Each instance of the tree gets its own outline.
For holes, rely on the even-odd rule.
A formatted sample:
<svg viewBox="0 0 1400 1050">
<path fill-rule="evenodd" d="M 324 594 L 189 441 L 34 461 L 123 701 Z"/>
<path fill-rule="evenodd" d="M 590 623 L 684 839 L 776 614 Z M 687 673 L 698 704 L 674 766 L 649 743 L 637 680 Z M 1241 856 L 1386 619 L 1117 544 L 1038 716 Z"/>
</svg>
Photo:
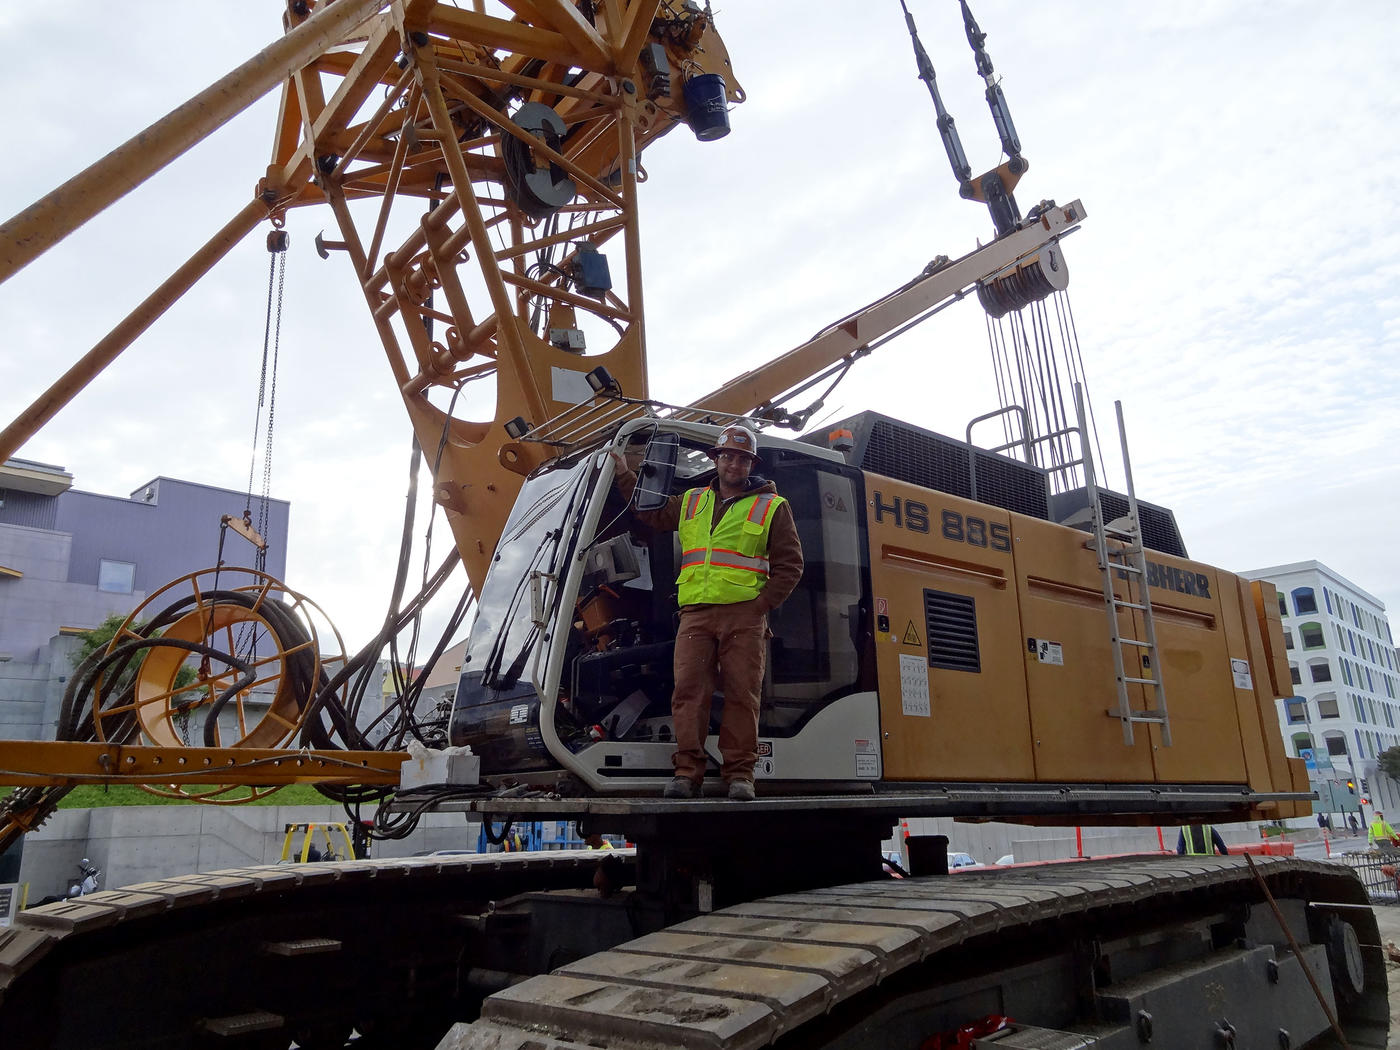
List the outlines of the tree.
<svg viewBox="0 0 1400 1050">
<path fill-rule="evenodd" d="M 79 634 L 80 643 L 70 658 L 75 669 L 80 668 L 87 660 L 106 649 L 126 621 L 126 617 L 121 614 L 110 614 L 97 628 Z M 107 684 L 105 692 L 110 694 L 125 688 L 134 678 L 142 660 L 138 654 L 125 669 L 115 683 Z M 174 684 L 178 692 L 196 683 L 198 676 L 194 668 L 185 663 L 178 670 Z M 140 634 L 144 632 L 146 621 L 135 621 L 130 626 L 130 632 Z"/>
<path fill-rule="evenodd" d="M 1395 780 L 1400 780 L 1400 746 L 1393 746 L 1380 753 L 1378 757 L 1378 764 L 1382 773 Z"/>
</svg>

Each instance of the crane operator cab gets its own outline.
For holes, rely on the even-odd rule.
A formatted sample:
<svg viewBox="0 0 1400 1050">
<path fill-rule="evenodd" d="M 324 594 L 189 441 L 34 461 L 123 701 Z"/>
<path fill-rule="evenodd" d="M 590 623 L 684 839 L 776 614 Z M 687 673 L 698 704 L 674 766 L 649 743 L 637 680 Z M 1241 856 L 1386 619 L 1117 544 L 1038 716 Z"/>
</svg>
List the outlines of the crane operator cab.
<svg viewBox="0 0 1400 1050">
<path fill-rule="evenodd" d="M 453 744 L 470 744 L 482 758 L 482 773 L 546 780 L 565 770 L 597 792 L 657 792 L 671 779 L 674 744 L 670 708 L 680 549 L 676 533 L 651 529 L 634 514 L 715 478 L 709 453 L 720 427 L 648 418 L 627 423 L 610 443 L 553 459 L 526 480 L 501 539 L 483 590 L 459 681 L 452 724 Z M 870 660 L 863 655 L 869 588 L 861 474 L 838 453 L 806 443 L 767 437 L 754 473 L 773 481 L 792 507 L 807 568 L 794 593 L 769 616 L 772 636 L 762 693 L 758 778 L 836 791 L 880 776 L 877 748 L 879 713 Z M 616 490 L 611 450 L 625 453 L 641 479 L 630 506 Z M 718 773 L 717 736 L 722 696 L 716 694 L 707 749 Z"/>
</svg>

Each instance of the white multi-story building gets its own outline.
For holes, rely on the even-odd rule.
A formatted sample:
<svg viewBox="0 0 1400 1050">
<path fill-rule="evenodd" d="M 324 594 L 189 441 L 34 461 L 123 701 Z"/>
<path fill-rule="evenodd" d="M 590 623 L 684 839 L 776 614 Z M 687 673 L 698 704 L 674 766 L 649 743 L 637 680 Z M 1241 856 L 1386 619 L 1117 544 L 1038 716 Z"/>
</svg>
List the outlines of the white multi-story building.
<svg viewBox="0 0 1400 1050">
<path fill-rule="evenodd" d="M 1400 785 L 1378 774 L 1377 756 L 1400 743 L 1400 662 L 1383 603 L 1320 562 L 1310 561 L 1246 571 L 1245 578 L 1271 581 L 1277 589 L 1285 643 L 1295 695 L 1278 702 L 1281 729 L 1290 754 L 1310 759 L 1310 774 L 1328 776 L 1328 764 L 1335 776 L 1363 781 L 1374 807 L 1400 813 Z"/>
</svg>

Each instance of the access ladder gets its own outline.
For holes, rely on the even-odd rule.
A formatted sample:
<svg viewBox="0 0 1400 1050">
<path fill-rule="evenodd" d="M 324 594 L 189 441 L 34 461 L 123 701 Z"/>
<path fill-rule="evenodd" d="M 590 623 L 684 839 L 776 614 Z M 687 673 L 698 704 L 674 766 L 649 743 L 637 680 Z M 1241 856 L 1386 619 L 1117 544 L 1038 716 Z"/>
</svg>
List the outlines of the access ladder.
<svg viewBox="0 0 1400 1050">
<path fill-rule="evenodd" d="M 1117 715 L 1122 726 L 1125 745 L 1134 745 L 1134 725 L 1140 723 L 1160 725 L 1162 745 L 1171 746 L 1171 732 L 1160 666 L 1139 512 L 1129 458 L 1121 402 L 1115 402 L 1115 406 L 1126 485 L 1127 514 L 1110 522 L 1105 522 L 1091 448 L 1085 437 L 1087 430 L 1082 388 L 1076 383 L 1074 392 L 1090 521 L 1108 619 L 1118 699 Z M 1141 613 L 1143 639 L 1126 637 L 1121 633 L 1119 613 L 1125 609 Z M 1129 698 L 1129 687 L 1135 685 L 1150 687 L 1154 706 L 1146 710 L 1135 711 Z M 1115 575 L 1126 582 L 1126 597 L 1119 598 L 1114 587 Z"/>
</svg>

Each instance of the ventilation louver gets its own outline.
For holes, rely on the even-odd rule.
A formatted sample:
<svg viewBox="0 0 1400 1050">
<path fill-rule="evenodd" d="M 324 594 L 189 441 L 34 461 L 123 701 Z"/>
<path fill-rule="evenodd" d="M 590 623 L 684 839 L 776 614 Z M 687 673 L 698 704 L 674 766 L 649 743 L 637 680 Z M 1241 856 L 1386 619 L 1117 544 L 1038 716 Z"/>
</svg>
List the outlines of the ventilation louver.
<svg viewBox="0 0 1400 1050">
<path fill-rule="evenodd" d="M 980 655 L 976 619 L 975 600 L 969 596 L 925 589 L 924 597 L 930 667 L 980 673 Z"/>
</svg>

